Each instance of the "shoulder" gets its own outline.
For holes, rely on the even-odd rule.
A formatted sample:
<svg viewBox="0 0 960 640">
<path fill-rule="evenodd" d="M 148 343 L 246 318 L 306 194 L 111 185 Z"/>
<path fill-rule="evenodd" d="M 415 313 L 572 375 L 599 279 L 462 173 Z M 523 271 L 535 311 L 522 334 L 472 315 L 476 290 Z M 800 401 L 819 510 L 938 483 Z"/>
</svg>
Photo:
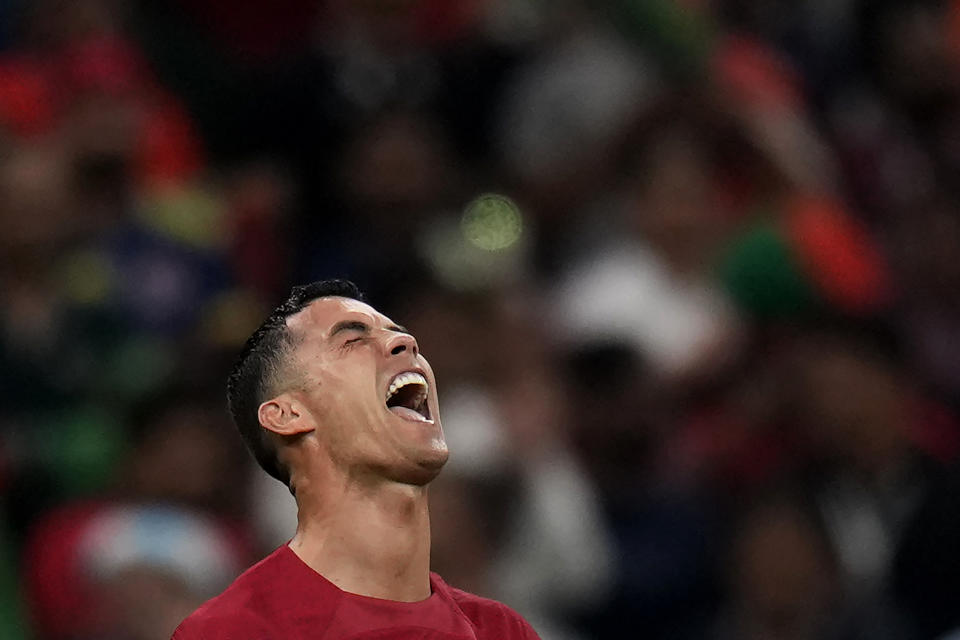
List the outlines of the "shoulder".
<svg viewBox="0 0 960 640">
<path fill-rule="evenodd" d="M 267 620 L 263 616 L 248 610 L 229 611 L 221 607 L 206 608 L 206 604 L 182 622 L 174 632 L 171 640 L 251 640 L 272 637 L 272 632 Z"/>
<path fill-rule="evenodd" d="M 239 576 L 223 593 L 209 600 L 182 622 L 175 631 L 172 640 L 244 640 L 248 638 L 269 638 L 272 625 L 270 620 L 273 609 L 270 586 L 276 579 L 275 554 L 271 554 Z"/>
<path fill-rule="evenodd" d="M 235 582 L 222 594 L 208 601 L 183 621 L 174 632 L 172 640 L 245 640 L 249 638 L 263 638 L 270 637 L 267 618 L 270 609 L 257 606 L 259 598 L 256 590 L 249 588 L 250 585 Z"/>
<path fill-rule="evenodd" d="M 477 629 L 479 638 L 494 638 L 508 640 L 539 640 L 539 637 L 530 624 L 518 613 L 508 606 L 498 601 L 476 595 L 450 586 L 438 579 L 462 612 L 467 616 Z"/>
</svg>

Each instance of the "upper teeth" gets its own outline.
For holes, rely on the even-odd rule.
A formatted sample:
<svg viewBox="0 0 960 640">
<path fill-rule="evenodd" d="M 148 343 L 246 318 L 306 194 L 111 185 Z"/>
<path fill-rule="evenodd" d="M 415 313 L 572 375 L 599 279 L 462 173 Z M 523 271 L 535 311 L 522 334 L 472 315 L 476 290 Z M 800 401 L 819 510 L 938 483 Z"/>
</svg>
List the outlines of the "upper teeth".
<svg viewBox="0 0 960 640">
<path fill-rule="evenodd" d="M 404 372 L 396 376 L 391 382 L 389 386 L 386 398 L 387 400 L 398 392 L 400 388 L 410 384 L 415 384 L 422 385 L 426 391 L 428 387 L 427 381 L 422 374 L 415 372 Z"/>
</svg>

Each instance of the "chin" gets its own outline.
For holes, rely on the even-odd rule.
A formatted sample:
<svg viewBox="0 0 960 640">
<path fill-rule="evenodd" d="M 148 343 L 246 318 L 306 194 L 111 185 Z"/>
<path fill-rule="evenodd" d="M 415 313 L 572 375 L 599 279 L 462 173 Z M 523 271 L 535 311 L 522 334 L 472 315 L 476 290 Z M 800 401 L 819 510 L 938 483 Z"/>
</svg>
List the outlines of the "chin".
<svg viewBox="0 0 960 640">
<path fill-rule="evenodd" d="M 448 459 L 449 453 L 445 445 L 441 444 L 428 452 L 419 452 L 415 459 L 415 464 L 398 471 L 402 477 L 394 479 L 409 484 L 421 486 L 428 484 L 438 475 Z"/>
<path fill-rule="evenodd" d="M 445 445 L 432 451 L 430 456 L 426 457 L 422 463 L 422 466 L 435 470 L 436 473 L 439 473 L 440 469 L 445 465 L 449 457 L 449 452 Z"/>
</svg>

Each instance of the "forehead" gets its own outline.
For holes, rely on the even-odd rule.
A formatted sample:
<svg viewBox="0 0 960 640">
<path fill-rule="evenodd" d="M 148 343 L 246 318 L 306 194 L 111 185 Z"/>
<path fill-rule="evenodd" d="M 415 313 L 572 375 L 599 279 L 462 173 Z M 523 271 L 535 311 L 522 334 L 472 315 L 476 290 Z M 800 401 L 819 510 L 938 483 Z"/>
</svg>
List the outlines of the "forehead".
<svg viewBox="0 0 960 640">
<path fill-rule="evenodd" d="M 337 323 L 347 320 L 356 320 L 368 324 L 373 328 L 394 325 L 393 321 L 366 303 L 354 299 L 341 297 L 324 297 L 313 301 L 299 312 L 290 316 L 287 320 L 289 329 L 326 337 Z"/>
</svg>

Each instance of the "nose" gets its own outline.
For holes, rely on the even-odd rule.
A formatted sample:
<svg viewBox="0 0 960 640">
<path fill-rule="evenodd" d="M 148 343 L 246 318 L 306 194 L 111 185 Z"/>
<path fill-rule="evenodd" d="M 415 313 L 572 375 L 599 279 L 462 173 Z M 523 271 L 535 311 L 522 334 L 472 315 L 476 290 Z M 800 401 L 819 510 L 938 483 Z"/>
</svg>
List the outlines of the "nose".
<svg viewBox="0 0 960 640">
<path fill-rule="evenodd" d="M 410 334 L 398 332 L 390 336 L 387 342 L 387 350 L 390 355 L 397 355 L 408 352 L 414 356 L 418 356 L 419 350 L 416 339 Z"/>
</svg>

